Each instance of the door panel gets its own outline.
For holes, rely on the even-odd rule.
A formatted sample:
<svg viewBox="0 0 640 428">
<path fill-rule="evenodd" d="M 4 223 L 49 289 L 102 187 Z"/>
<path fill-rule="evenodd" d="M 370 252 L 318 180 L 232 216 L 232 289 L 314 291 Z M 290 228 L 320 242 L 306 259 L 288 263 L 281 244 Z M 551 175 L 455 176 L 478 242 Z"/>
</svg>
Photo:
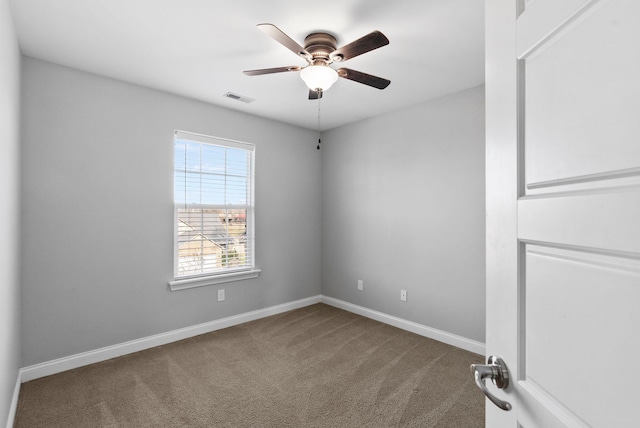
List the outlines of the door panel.
<svg viewBox="0 0 640 428">
<path fill-rule="evenodd" d="M 640 96 L 640 82 L 637 72 L 640 63 L 639 36 L 640 8 L 635 0 L 603 0 L 586 3 L 558 21 L 559 26 L 536 41 L 521 28 L 517 36 L 533 41 L 531 46 L 518 45 L 526 55 L 519 57 L 519 130 L 521 153 L 518 209 L 518 238 L 520 245 L 519 385 L 524 393 L 523 401 L 538 401 L 562 424 L 573 426 L 630 426 L 640 419 L 640 411 L 636 405 L 637 395 L 631 386 L 640 384 L 640 375 L 626 369 L 623 376 L 603 376 L 599 369 L 606 360 L 627 369 L 634 366 L 633 358 L 640 350 L 635 327 L 640 325 L 640 316 L 633 308 L 640 299 L 640 151 L 637 100 Z M 527 414 L 527 405 L 520 409 L 519 420 L 543 426 L 536 413 Z M 535 4 L 546 6 L 551 3 L 536 0 Z"/>
<path fill-rule="evenodd" d="M 584 12 L 552 37 L 534 45 L 522 63 L 524 77 L 525 151 L 525 171 L 527 185 L 561 179 L 607 173 L 615 174 L 632 169 L 639 176 L 640 147 L 634 143 L 640 133 L 640 122 L 636 106 L 640 95 L 640 81 L 637 68 L 640 61 L 640 50 L 638 46 L 637 26 L 640 18 L 640 2 L 629 3 L 616 1 L 599 3 Z"/>
<path fill-rule="evenodd" d="M 637 425 L 640 418 L 640 372 L 635 368 L 640 349 L 640 312 L 635 308 L 640 300 L 640 82 L 640 0 L 487 0 L 487 354 L 501 356 L 507 365 L 514 383 L 495 394 L 514 405 L 511 413 L 498 410 L 487 404 L 487 427 L 612 427 Z"/>
<path fill-rule="evenodd" d="M 523 249 L 525 253 L 523 290 L 524 302 L 524 348 L 520 382 L 528 385 L 528 390 L 543 395 L 567 413 L 572 413 L 590 426 L 632 426 L 632 421 L 640 421 L 640 411 L 634 395 L 619 393 L 640 384 L 640 371 L 622 369 L 634 367 L 640 347 L 633 328 L 640 325 L 640 312 L 635 308 L 640 299 L 640 260 L 574 249 L 525 244 Z M 620 375 L 615 375 L 615 366 L 621 369 Z M 605 374 L 605 367 L 611 367 L 610 375 Z M 625 412 L 618 412 L 620 407 L 629 409 Z M 623 354 L 614 351 L 626 348 Z"/>
</svg>

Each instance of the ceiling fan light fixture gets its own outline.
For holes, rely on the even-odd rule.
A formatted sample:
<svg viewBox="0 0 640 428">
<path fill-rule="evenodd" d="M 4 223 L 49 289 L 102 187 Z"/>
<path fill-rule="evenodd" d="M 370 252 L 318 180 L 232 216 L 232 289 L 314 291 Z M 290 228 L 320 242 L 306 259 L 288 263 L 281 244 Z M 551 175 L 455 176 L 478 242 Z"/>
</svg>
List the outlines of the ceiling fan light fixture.
<svg viewBox="0 0 640 428">
<path fill-rule="evenodd" d="M 343 62 L 389 44 L 389 40 L 379 31 L 374 31 L 340 48 L 336 48 L 337 38 L 328 32 L 314 32 L 305 37 L 304 47 L 300 45 L 272 23 L 258 24 L 258 28 L 286 48 L 307 61 L 308 67 L 288 66 L 244 71 L 244 75 L 253 76 L 286 72 L 300 72 L 302 78 L 309 90 L 309 100 L 318 100 L 322 98 L 323 92 L 329 89 L 340 77 L 378 89 L 384 89 L 391 83 L 390 80 L 347 68 L 334 69 L 329 66 L 333 63 Z"/>
<path fill-rule="evenodd" d="M 327 65 L 311 65 L 301 70 L 300 76 L 310 90 L 322 90 L 323 92 L 330 88 L 338 79 L 338 72 Z"/>
</svg>

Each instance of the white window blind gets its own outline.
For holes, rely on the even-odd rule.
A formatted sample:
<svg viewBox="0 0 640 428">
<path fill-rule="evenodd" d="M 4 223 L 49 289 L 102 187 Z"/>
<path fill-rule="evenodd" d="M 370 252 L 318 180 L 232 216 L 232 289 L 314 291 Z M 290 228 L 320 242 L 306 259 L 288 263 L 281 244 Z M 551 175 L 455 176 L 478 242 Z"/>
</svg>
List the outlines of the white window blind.
<svg viewBox="0 0 640 428">
<path fill-rule="evenodd" d="M 174 276 L 177 280 L 206 276 L 225 275 L 235 271 L 243 271 L 255 268 L 254 257 L 254 145 L 175 130 L 174 141 L 174 203 L 175 207 L 174 258 Z"/>
</svg>

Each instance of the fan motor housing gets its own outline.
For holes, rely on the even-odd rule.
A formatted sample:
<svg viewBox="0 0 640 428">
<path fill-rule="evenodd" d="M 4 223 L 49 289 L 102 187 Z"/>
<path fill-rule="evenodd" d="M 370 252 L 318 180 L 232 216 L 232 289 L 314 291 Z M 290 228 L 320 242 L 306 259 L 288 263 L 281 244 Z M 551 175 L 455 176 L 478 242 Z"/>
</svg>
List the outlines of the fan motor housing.
<svg viewBox="0 0 640 428">
<path fill-rule="evenodd" d="M 335 37 L 328 33 L 318 32 L 309 34 L 305 39 L 304 46 L 306 51 L 313 56 L 313 60 L 322 60 L 329 61 L 329 55 L 336 50 L 337 41 Z"/>
</svg>

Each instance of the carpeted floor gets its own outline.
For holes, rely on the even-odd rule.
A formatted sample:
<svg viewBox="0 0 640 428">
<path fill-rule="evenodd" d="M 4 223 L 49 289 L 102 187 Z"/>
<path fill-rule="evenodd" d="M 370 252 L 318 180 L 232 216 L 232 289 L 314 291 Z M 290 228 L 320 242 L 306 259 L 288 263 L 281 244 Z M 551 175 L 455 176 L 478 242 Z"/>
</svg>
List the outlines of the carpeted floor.
<svg viewBox="0 0 640 428">
<path fill-rule="evenodd" d="M 475 385 L 469 371 L 469 364 L 484 362 L 481 356 L 350 313 L 322 304 L 311 306 L 25 383 L 21 389 L 15 423 L 16 427 L 355 427 L 441 427 L 470 428 L 484 426 L 484 397 Z"/>
</svg>

